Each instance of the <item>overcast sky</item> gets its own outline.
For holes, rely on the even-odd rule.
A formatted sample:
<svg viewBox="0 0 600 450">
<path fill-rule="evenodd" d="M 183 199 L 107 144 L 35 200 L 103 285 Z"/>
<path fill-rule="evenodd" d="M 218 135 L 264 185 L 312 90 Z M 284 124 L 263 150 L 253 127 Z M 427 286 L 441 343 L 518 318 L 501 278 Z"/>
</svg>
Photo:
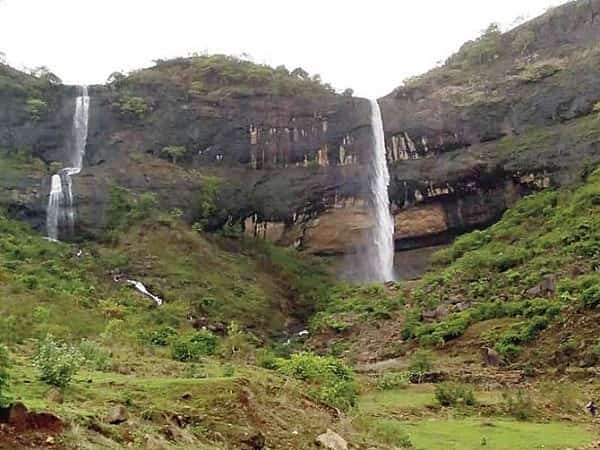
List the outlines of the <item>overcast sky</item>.
<svg viewBox="0 0 600 450">
<path fill-rule="evenodd" d="M 301 66 L 311 73 L 318 73 L 337 89 L 354 88 L 357 95 L 371 97 L 386 95 L 407 77 L 424 72 L 453 52 L 465 41 L 473 38 L 493 20 L 507 27 L 519 16 L 535 16 L 547 8 L 565 2 L 557 0 L 301 0 L 0 0 L 0 50 L 6 54 L 8 62 L 18 67 L 47 66 L 67 83 L 88 84 L 104 82 L 109 74 L 117 70 L 125 71 L 150 65 L 156 59 L 187 55 L 191 52 L 250 54 L 255 62 L 273 65 L 285 64 L 290 69 Z"/>
</svg>

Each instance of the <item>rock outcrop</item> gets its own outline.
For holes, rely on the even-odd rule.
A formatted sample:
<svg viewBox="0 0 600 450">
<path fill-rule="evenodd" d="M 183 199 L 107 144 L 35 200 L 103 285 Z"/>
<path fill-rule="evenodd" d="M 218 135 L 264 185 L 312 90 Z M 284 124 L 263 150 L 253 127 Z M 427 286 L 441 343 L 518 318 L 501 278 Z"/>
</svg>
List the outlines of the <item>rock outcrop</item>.
<svg viewBox="0 0 600 450">
<path fill-rule="evenodd" d="M 228 57 L 214 56 L 176 59 L 124 76 L 115 76 L 108 85 L 90 87 L 91 103 L 88 143 L 83 172 L 73 179 L 80 235 L 98 236 L 105 231 L 111 186 L 121 186 L 137 196 L 150 191 L 155 194 L 163 210 L 180 209 L 191 222 L 198 218 L 198 197 L 213 179 L 218 183 L 213 214 L 206 219 L 208 230 L 241 223 L 245 233 L 319 254 L 342 254 L 360 248 L 372 223 L 366 192 L 371 144 L 368 101 L 334 94 L 329 87 L 299 72 L 292 74 Z M 457 234 L 492 223 L 521 196 L 538 189 L 577 182 L 600 158 L 598 112 L 600 108 L 600 77 L 597 73 L 600 0 L 582 0 L 564 5 L 503 35 L 492 27 L 484 36 L 463 46 L 446 64 L 408 82 L 381 100 L 392 181 L 390 193 L 395 220 L 398 251 L 444 243 Z M 76 89 L 1 66 L 0 98 L 7 107 L 0 111 L 0 152 L 3 176 L 0 182 L 0 201 L 13 214 L 43 230 L 50 174 L 67 161 Z"/>
</svg>

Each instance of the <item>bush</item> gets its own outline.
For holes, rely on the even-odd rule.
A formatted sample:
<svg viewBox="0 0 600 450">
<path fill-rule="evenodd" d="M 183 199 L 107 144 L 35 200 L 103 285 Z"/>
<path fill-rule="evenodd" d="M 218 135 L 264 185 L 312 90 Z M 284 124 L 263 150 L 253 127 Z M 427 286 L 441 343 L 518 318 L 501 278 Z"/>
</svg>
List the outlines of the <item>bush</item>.
<svg viewBox="0 0 600 450">
<path fill-rule="evenodd" d="M 171 344 L 171 354 L 173 359 L 184 362 L 189 361 L 195 361 L 199 360 L 201 356 L 214 354 L 217 346 L 217 337 L 209 331 L 202 330 L 197 332 L 187 334 L 174 339 Z"/>
<path fill-rule="evenodd" d="M 460 404 L 468 406 L 474 406 L 476 402 L 475 396 L 472 388 L 466 385 L 449 383 L 443 383 L 436 386 L 435 391 L 435 398 L 441 405 L 446 407 L 455 406 Z"/>
<path fill-rule="evenodd" d="M 408 376 L 411 383 L 421 383 L 425 375 L 432 370 L 433 365 L 431 359 L 431 355 L 429 352 L 422 350 L 418 350 L 411 356 L 408 368 Z"/>
<path fill-rule="evenodd" d="M 27 100 L 27 111 L 29 112 L 30 116 L 33 121 L 39 121 L 44 115 L 48 109 L 48 105 L 45 101 L 38 98 L 31 98 Z"/>
<path fill-rule="evenodd" d="M 518 420 L 525 421 L 530 419 L 533 414 L 533 403 L 530 396 L 522 390 L 518 390 L 515 394 L 508 392 L 503 393 L 504 406 L 507 413 Z"/>
<path fill-rule="evenodd" d="M 33 363 L 39 373 L 40 379 L 48 384 L 61 388 L 66 387 L 77 373 L 82 363 L 82 357 L 78 350 L 64 343 L 57 343 L 52 336 L 48 335 L 38 343 L 38 348 L 36 353 L 33 358 Z"/>
<path fill-rule="evenodd" d="M 118 100 L 118 104 L 121 114 L 140 120 L 144 118 L 150 109 L 146 102 L 144 98 L 138 97 L 125 95 Z"/>
<path fill-rule="evenodd" d="M 252 345 L 248 336 L 244 333 L 236 322 L 232 321 L 228 326 L 227 337 L 222 342 L 220 346 L 220 353 L 225 358 L 245 358 L 252 352 Z"/>
<path fill-rule="evenodd" d="M 266 369 L 273 370 L 277 369 L 277 361 L 278 359 L 274 351 L 266 348 L 260 348 L 256 353 L 255 358 L 255 362 L 257 366 L 261 367 Z"/>
<path fill-rule="evenodd" d="M 104 349 L 94 342 L 84 339 L 79 344 L 78 350 L 82 358 L 86 365 L 94 370 L 107 371 L 111 368 L 111 358 L 109 352 Z"/>
<path fill-rule="evenodd" d="M 164 326 L 160 328 L 149 333 L 147 337 L 147 341 L 153 345 L 162 346 L 167 346 L 170 342 L 173 337 L 177 335 L 177 331 L 173 328 L 168 326 Z"/>
<path fill-rule="evenodd" d="M 410 377 L 408 373 L 387 373 L 380 376 L 377 380 L 377 389 L 381 391 L 397 389 L 403 389 L 407 388 L 410 381 Z"/>
<path fill-rule="evenodd" d="M 8 351 L 4 346 L 0 345 L 0 407 L 4 406 L 8 403 L 7 390 L 9 382 L 9 375 L 8 370 L 10 363 Z"/>
<path fill-rule="evenodd" d="M 595 285 L 587 288 L 582 292 L 581 297 L 581 301 L 584 308 L 591 309 L 596 308 L 600 306 L 600 285 Z"/>
<path fill-rule="evenodd" d="M 358 392 L 353 371 L 342 361 L 335 358 L 318 356 L 307 352 L 292 355 L 290 359 L 277 359 L 278 371 L 282 374 L 310 384 L 312 388 L 312 395 L 318 400 L 335 407 L 346 410 L 355 405 L 358 396 Z"/>
</svg>

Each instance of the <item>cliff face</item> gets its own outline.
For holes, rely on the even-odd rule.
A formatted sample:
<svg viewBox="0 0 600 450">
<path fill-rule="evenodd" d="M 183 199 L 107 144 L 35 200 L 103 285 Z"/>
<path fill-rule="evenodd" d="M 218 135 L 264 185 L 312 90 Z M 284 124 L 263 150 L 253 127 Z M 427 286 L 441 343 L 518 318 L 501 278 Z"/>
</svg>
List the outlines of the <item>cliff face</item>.
<svg viewBox="0 0 600 450">
<path fill-rule="evenodd" d="M 215 181 L 214 207 L 204 226 L 210 229 L 241 223 L 248 234 L 322 254 L 337 254 L 355 250 L 373 223 L 365 193 L 371 149 L 370 110 L 367 100 L 335 95 L 328 86 L 300 71 L 290 73 L 284 68 L 273 69 L 228 57 L 212 56 L 164 61 L 126 77 L 116 73 L 109 85 L 90 87 L 91 103 L 87 152 L 83 171 L 74 181 L 80 235 L 100 235 L 105 229 L 111 186 L 125 187 L 134 197 L 152 191 L 163 209 L 180 209 L 190 221 L 198 219 L 201 197 Z M 412 80 L 381 100 L 392 181 L 390 193 L 395 217 L 397 249 L 411 249 L 445 242 L 458 233 L 493 222 L 520 197 L 533 190 L 572 183 L 599 160 L 600 94 L 599 0 L 581 0 L 556 9 L 503 35 L 492 27 L 483 36 L 464 45 L 446 64 Z M 50 77 L 32 77 L 2 66 L 0 150 L 3 175 L 0 185 L 0 199 L 14 214 L 43 229 L 49 177 L 68 162 L 76 88 L 54 83 Z"/>
<path fill-rule="evenodd" d="M 492 26 L 481 38 L 466 44 L 441 67 L 410 80 L 380 101 L 384 117 L 388 150 L 393 176 L 392 198 L 398 208 L 405 208 L 397 215 L 397 224 L 418 216 L 428 217 L 421 235 L 399 229 L 400 246 L 411 246 L 421 238 L 423 242 L 493 221 L 520 196 L 534 189 L 571 183 L 580 179 L 585 170 L 598 161 L 598 134 L 594 119 L 600 100 L 600 75 L 596 69 L 600 61 L 600 48 L 597 44 L 600 34 L 600 0 L 568 3 L 503 35 Z M 437 225 L 428 226 L 427 221 Z"/>
</svg>

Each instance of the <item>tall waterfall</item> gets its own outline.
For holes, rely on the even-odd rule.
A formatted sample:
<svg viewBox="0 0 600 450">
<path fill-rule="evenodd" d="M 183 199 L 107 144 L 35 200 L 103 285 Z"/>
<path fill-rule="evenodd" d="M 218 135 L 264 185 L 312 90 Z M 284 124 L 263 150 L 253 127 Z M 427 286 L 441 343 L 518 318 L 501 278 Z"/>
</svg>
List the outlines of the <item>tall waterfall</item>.
<svg viewBox="0 0 600 450">
<path fill-rule="evenodd" d="M 87 142 L 90 100 L 87 87 L 83 86 L 80 94 L 75 100 L 75 111 L 73 119 L 73 127 L 71 151 L 69 166 L 64 168 L 57 174 L 52 177 L 50 195 L 47 210 L 47 230 L 48 238 L 58 240 L 59 230 L 65 221 L 70 231 L 73 231 L 75 223 L 75 215 L 72 182 L 72 176 L 81 173 Z"/>
<path fill-rule="evenodd" d="M 380 109 L 377 100 L 371 100 L 371 123 L 374 141 L 374 159 L 372 160 L 370 190 L 373 205 L 375 209 L 375 225 L 372 235 L 373 244 L 370 254 L 369 262 L 373 281 L 385 282 L 394 280 L 394 224 L 390 209 L 388 190 L 390 179 L 387 163 L 383 123 Z"/>
</svg>

